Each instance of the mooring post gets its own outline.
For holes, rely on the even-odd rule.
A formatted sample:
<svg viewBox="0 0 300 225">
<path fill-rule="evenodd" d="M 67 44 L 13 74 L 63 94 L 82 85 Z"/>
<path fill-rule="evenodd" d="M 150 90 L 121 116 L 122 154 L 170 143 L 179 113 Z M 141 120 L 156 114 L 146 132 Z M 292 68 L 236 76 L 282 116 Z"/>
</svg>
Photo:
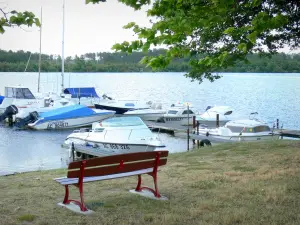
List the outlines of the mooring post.
<svg viewBox="0 0 300 225">
<path fill-rule="evenodd" d="M 196 116 L 193 116 L 193 128 L 197 127 L 196 126 Z"/>
<path fill-rule="evenodd" d="M 189 137 L 190 139 L 189 132 L 189 104 L 187 104 L 188 117 L 188 121 L 187 125 L 188 123 L 187 134 L 187 151 L 189 151 Z"/>
<path fill-rule="evenodd" d="M 195 134 L 196 122 L 196 116 L 193 116 L 193 132 L 191 133 Z M 193 143 L 194 146 L 195 143 L 195 139 L 192 139 Z"/>
<path fill-rule="evenodd" d="M 279 119 L 277 119 L 276 122 L 276 128 L 279 129 Z"/>
<path fill-rule="evenodd" d="M 74 143 L 73 141 L 71 145 L 72 157 L 73 161 L 75 161 L 75 155 L 74 151 L 75 151 Z"/>
<path fill-rule="evenodd" d="M 190 140 L 189 131 L 189 127 L 187 130 L 187 151 L 189 151 L 189 138 Z"/>
<path fill-rule="evenodd" d="M 218 129 L 219 125 L 219 114 L 216 114 L 216 126 Z"/>
<path fill-rule="evenodd" d="M 199 135 L 199 126 L 200 124 L 198 120 L 197 122 L 197 126 L 196 124 L 197 128 L 197 135 Z M 197 148 L 201 147 L 200 146 L 200 143 L 198 139 L 197 141 Z"/>
</svg>

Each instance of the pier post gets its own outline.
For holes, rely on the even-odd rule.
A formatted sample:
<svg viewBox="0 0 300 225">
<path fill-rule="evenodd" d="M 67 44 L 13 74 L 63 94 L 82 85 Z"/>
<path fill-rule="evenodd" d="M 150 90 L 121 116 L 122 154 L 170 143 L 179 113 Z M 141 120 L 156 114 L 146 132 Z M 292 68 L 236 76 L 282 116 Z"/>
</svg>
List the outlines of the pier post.
<svg viewBox="0 0 300 225">
<path fill-rule="evenodd" d="M 216 114 L 216 126 L 218 129 L 219 125 L 219 114 Z"/>
<path fill-rule="evenodd" d="M 197 127 L 197 135 L 199 135 L 199 126 L 200 124 L 198 120 L 196 125 Z M 197 148 L 201 147 L 200 146 L 200 142 L 201 141 L 197 140 Z"/>
<path fill-rule="evenodd" d="M 187 104 L 188 117 L 188 121 L 187 125 L 188 123 L 187 134 L 187 151 L 189 151 L 189 141 L 190 137 L 189 132 L 189 125 L 190 127 L 189 120 L 190 116 L 189 115 L 189 104 Z"/>
<path fill-rule="evenodd" d="M 189 151 L 189 141 L 190 137 L 189 132 L 189 127 L 187 130 L 187 151 Z"/>
<path fill-rule="evenodd" d="M 197 127 L 196 126 L 196 116 L 193 116 L 193 128 Z"/>
<path fill-rule="evenodd" d="M 72 157 L 73 161 L 75 161 L 75 155 L 74 151 L 75 151 L 74 143 L 73 141 L 71 145 Z"/>
</svg>

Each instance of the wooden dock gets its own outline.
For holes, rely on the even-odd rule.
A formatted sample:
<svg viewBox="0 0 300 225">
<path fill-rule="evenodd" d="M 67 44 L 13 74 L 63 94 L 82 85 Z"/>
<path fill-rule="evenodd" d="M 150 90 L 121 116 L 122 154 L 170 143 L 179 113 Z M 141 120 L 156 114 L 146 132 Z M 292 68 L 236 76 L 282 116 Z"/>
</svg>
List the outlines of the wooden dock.
<svg viewBox="0 0 300 225">
<path fill-rule="evenodd" d="M 292 130 L 284 129 L 282 130 L 276 130 L 282 135 L 280 136 L 287 137 L 296 138 L 300 138 L 300 130 Z"/>
<path fill-rule="evenodd" d="M 174 135 L 176 135 L 176 133 L 183 133 L 187 134 L 187 131 L 189 127 L 190 135 L 190 136 L 192 139 L 201 140 L 201 138 L 205 138 L 205 136 L 201 137 L 199 134 L 200 137 L 199 138 L 195 138 L 199 135 L 195 135 L 192 134 L 193 128 L 192 123 L 190 126 L 176 125 L 167 125 L 164 123 L 157 122 L 145 121 L 146 125 L 153 131 L 157 132 L 168 133 Z M 282 137 L 299 138 L 300 138 L 300 130 L 280 129 L 273 130 L 280 133 Z"/>
</svg>

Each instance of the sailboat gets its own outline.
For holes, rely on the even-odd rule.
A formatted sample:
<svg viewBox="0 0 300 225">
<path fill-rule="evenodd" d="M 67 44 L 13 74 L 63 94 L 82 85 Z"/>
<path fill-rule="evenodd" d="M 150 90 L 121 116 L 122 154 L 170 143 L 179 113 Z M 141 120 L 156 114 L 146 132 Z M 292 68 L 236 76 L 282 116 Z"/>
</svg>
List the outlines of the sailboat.
<svg viewBox="0 0 300 225">
<path fill-rule="evenodd" d="M 91 109 L 84 105 L 70 103 L 68 106 L 64 106 L 40 112 L 32 112 L 26 117 L 21 121 L 16 124 L 22 127 L 27 127 L 33 129 L 39 130 L 52 129 L 67 129 L 72 128 L 92 125 L 92 123 L 101 121 L 110 117 L 114 116 L 115 112 L 116 111 L 108 110 Z M 62 48 L 62 62 L 61 85 L 61 92 L 60 96 L 64 99 L 65 94 L 63 93 L 64 89 L 64 32 L 65 4 L 65 0 L 63 2 L 63 25 Z"/>
<path fill-rule="evenodd" d="M 42 27 L 42 7 L 41 9 L 41 16 L 40 39 L 40 44 L 39 65 L 38 88 L 38 92 L 37 94 L 33 94 L 33 93 L 28 87 L 18 86 L 6 86 L 5 89 L 5 95 L 0 97 L 1 98 L 0 107 L 0 113 L 2 114 L 6 109 L 8 107 L 12 105 L 16 106 L 19 109 L 28 109 L 29 111 L 33 111 L 33 109 L 39 108 L 46 107 L 50 106 L 51 98 L 52 97 L 48 93 L 44 94 L 40 93 L 40 83 L 41 53 L 41 49 Z M 26 71 L 31 58 L 31 54 L 30 53 L 24 72 L 25 73 Z"/>
</svg>

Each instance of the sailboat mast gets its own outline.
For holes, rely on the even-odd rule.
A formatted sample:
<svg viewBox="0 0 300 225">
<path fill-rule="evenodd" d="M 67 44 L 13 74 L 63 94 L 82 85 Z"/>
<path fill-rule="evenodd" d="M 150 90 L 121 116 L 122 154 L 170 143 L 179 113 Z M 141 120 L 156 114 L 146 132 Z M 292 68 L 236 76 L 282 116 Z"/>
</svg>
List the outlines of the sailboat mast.
<svg viewBox="0 0 300 225">
<path fill-rule="evenodd" d="M 62 39 L 62 66 L 61 81 L 61 88 L 63 92 L 64 86 L 64 38 L 65 22 L 65 0 L 63 0 L 63 24 Z"/>
<path fill-rule="evenodd" d="M 40 80 L 41 64 L 41 56 L 42 40 L 42 6 L 41 9 L 41 17 L 40 32 L 40 45 L 39 60 L 39 67 L 38 82 L 38 90 L 36 91 L 40 92 Z"/>
</svg>

